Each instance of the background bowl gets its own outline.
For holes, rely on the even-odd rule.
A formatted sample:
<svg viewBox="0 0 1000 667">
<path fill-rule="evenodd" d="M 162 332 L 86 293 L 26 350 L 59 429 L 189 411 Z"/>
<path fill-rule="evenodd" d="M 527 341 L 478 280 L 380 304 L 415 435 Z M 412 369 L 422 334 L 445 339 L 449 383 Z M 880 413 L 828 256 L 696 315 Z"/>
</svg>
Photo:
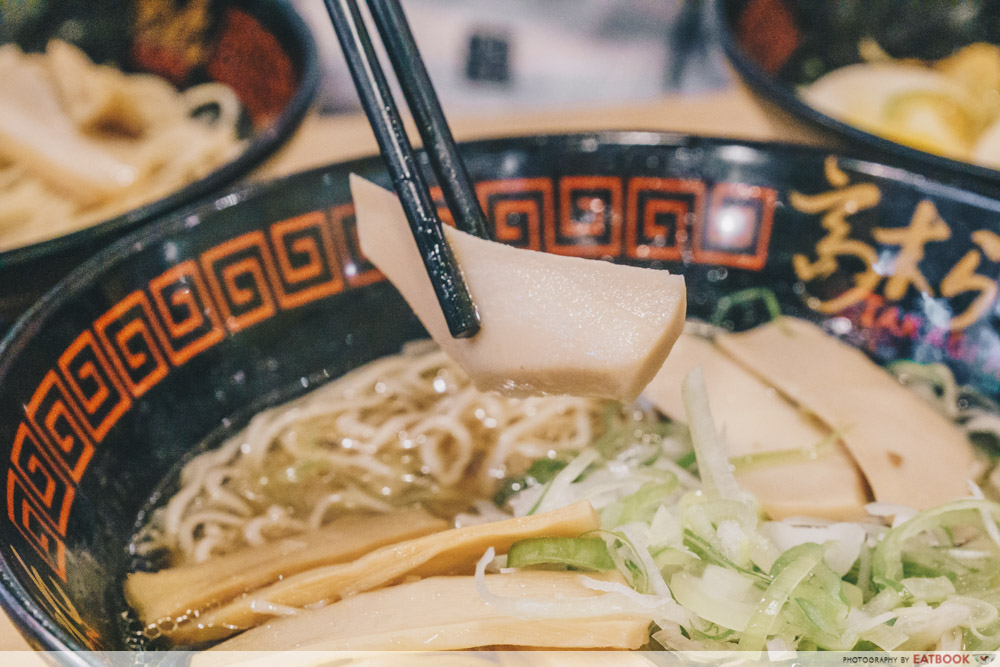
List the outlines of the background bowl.
<svg viewBox="0 0 1000 667">
<path fill-rule="evenodd" d="M 217 80 L 233 88 L 248 114 L 242 128 L 246 145 L 238 157 L 169 195 L 80 231 L 17 249 L 0 252 L 0 333 L 8 329 L 15 318 L 77 264 L 124 234 L 241 177 L 270 154 L 292 133 L 306 112 L 319 80 L 316 50 L 308 28 L 287 3 L 276 0 L 216 0 L 206 3 L 205 26 L 200 30 L 187 29 L 192 14 L 175 8 L 175 2 L 160 2 L 161 10 L 143 31 L 137 28 L 136 12 L 141 5 L 148 11 L 158 3 L 144 0 L 87 0 L 80 2 L 43 0 L 25 3 L 7 3 L 0 12 L 0 43 L 15 42 L 26 50 L 41 51 L 52 37 L 78 44 L 95 62 L 112 63 L 125 70 L 147 72 L 160 75 L 180 87 Z"/>
<path fill-rule="evenodd" d="M 352 171 L 386 184 L 382 161 L 374 157 L 296 175 L 277 182 L 238 190 L 150 225 L 84 264 L 26 314 L 0 345 L 0 450 L 7 467 L 0 524 L 1 602 L 36 647 L 126 649 L 121 583 L 129 559 L 125 546 L 155 486 L 195 448 L 240 428 L 254 412 L 295 395 L 426 334 L 401 297 L 359 253 L 347 178 Z M 784 312 L 813 319 L 882 362 L 903 358 L 947 363 L 961 381 L 993 395 L 1000 389 L 1000 340 L 996 307 L 1000 202 L 883 165 L 806 148 L 646 133 L 612 133 L 518 138 L 467 144 L 463 150 L 496 237 L 512 245 L 683 272 L 688 282 L 690 315 L 737 329 L 765 321 L 773 297 Z M 934 211 L 949 229 L 950 238 L 921 245 L 905 235 Z M 910 240 L 899 263 L 919 272 L 891 270 L 902 246 L 878 244 L 875 229 L 892 229 Z M 928 253 L 909 263 L 917 246 Z M 876 285 L 858 282 L 875 275 Z"/>
<path fill-rule="evenodd" d="M 968 187 L 994 188 L 1000 181 L 1000 171 L 923 151 L 874 135 L 830 116 L 805 103 L 798 95 L 797 89 L 840 67 L 861 62 L 858 46 L 862 38 L 872 38 L 893 57 L 933 60 L 945 57 L 961 47 L 976 42 L 1000 43 L 1000 4 L 978 1 L 963 3 L 914 2 L 867 2 L 860 0 L 827 3 L 822 0 L 717 0 L 716 5 L 722 29 L 722 43 L 736 70 L 755 93 L 793 115 L 855 144 L 867 156 L 891 157 L 911 169 L 929 172 L 944 180 L 960 180 Z"/>
</svg>

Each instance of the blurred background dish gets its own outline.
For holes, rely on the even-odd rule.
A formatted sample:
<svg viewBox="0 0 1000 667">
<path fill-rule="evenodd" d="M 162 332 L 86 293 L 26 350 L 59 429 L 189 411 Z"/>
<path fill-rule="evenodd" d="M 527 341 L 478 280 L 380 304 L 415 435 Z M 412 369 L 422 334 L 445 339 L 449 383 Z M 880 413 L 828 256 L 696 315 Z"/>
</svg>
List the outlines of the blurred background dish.
<svg viewBox="0 0 1000 667">
<path fill-rule="evenodd" d="M 287 4 L 273 0 L 196 1 L 140 0 L 124 3 L 104 0 L 70 3 L 45 1 L 6 4 L 0 14 L 0 59 L 5 85 L 0 94 L 0 187 L 4 187 L 0 218 L 0 331 L 8 327 L 16 316 L 75 265 L 122 234 L 226 184 L 258 165 L 292 133 L 306 112 L 320 78 L 315 47 L 307 26 Z"/>
<path fill-rule="evenodd" d="M 243 108 L 231 87 L 217 82 L 194 85 L 181 92 L 165 79 L 154 75 L 127 73 L 111 66 L 94 64 L 81 49 L 65 41 L 53 38 L 42 53 L 25 53 L 11 43 L 0 48 L 0 70 L 5 86 L 0 105 L 0 250 L 12 250 L 81 230 L 171 193 L 235 158 L 245 148 L 239 134 Z"/>
<path fill-rule="evenodd" d="M 295 175 L 275 182 L 226 192 L 194 208 L 182 210 L 130 235 L 86 263 L 24 317 L 0 345 L 0 439 L 8 510 L 0 524 L 3 573 L 0 601 L 35 644 L 48 649 L 136 647 L 122 615 L 121 578 L 131 561 L 126 547 L 154 487 L 200 443 L 219 442 L 259 410 L 298 395 L 426 334 L 398 292 L 360 255 L 347 179 L 352 172 L 388 184 L 381 158 L 370 157 Z M 462 148 L 495 236 L 513 246 L 685 272 L 689 315 L 737 330 L 771 318 L 771 308 L 813 320 L 881 363 L 904 359 L 946 364 L 960 383 L 992 396 L 1000 389 L 996 272 L 1000 239 L 993 230 L 1000 203 L 910 172 L 813 148 L 641 132 L 522 137 L 467 144 Z M 830 254 L 829 202 L 849 227 L 852 254 Z M 935 229 L 947 226 L 949 237 L 932 241 L 921 235 L 927 209 L 936 211 Z M 968 274 L 969 255 L 976 259 L 975 275 Z"/>
<path fill-rule="evenodd" d="M 723 44 L 735 68 L 753 90 L 789 113 L 835 133 L 868 150 L 901 159 L 914 168 L 934 171 L 947 179 L 949 174 L 974 178 L 968 185 L 1000 181 L 1000 144 L 996 122 L 1000 99 L 1000 9 L 994 3 L 873 3 L 859 2 L 828 3 L 809 0 L 721 0 L 717 5 L 723 29 Z"/>
</svg>

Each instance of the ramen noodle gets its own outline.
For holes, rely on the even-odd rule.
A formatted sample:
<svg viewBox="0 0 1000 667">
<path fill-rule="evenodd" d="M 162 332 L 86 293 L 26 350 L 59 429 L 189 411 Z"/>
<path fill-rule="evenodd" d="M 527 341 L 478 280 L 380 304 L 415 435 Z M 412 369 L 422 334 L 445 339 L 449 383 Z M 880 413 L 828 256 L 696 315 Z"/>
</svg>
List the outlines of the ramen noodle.
<svg viewBox="0 0 1000 667">
<path fill-rule="evenodd" d="M 127 74 L 110 67 L 93 64 L 80 49 L 62 41 L 51 41 L 43 54 L 21 52 L 15 45 L 0 45 L 0 78 L 4 83 L 0 96 L 0 252 L 35 243 L 76 231 L 163 197 L 233 159 L 242 150 L 236 129 L 242 107 L 230 88 L 213 82 L 179 92 L 165 80 L 148 74 Z"/>
<path fill-rule="evenodd" d="M 255 417 L 243 432 L 187 464 L 181 474 L 182 488 L 159 514 L 154 526 L 156 546 L 166 547 L 172 564 L 199 563 L 215 555 L 318 528 L 344 512 L 382 512 L 417 502 L 448 518 L 471 507 L 467 498 L 489 498 L 510 466 L 584 447 L 596 437 L 606 401 L 564 396 L 515 399 L 478 391 L 452 360 L 428 345 L 416 345 L 401 355 L 386 357 L 325 386 L 290 405 L 268 410 Z"/>
</svg>

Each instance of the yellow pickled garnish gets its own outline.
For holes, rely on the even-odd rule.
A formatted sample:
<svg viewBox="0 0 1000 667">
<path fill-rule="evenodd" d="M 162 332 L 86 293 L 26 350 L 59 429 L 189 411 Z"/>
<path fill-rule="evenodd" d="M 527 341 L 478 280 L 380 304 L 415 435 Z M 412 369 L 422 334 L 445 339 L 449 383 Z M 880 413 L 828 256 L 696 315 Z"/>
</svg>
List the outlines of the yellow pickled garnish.
<svg viewBox="0 0 1000 667">
<path fill-rule="evenodd" d="M 964 47 L 953 54 L 934 63 L 933 68 L 966 86 L 972 94 L 976 96 L 984 107 L 990 119 L 1000 115 L 1000 46 L 991 43 L 977 42 Z"/>
<path fill-rule="evenodd" d="M 996 167 L 1000 164 L 1000 45 L 984 42 L 970 44 L 937 61 L 892 57 L 873 38 L 865 37 L 858 42 L 858 55 L 863 62 L 834 69 L 801 90 L 804 100 L 822 112 L 865 131 L 917 149 L 948 157 Z"/>
<path fill-rule="evenodd" d="M 980 130 L 980 122 L 957 100 L 944 94 L 927 91 L 913 91 L 894 95 L 887 100 L 882 113 L 881 133 L 893 140 L 922 150 L 967 160 L 973 144 Z"/>
</svg>

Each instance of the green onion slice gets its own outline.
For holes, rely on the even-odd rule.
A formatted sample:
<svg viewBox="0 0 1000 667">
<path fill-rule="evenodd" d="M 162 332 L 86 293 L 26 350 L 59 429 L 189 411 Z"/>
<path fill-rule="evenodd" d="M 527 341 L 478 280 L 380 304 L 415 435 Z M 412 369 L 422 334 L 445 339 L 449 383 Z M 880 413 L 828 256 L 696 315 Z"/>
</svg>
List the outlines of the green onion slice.
<svg viewBox="0 0 1000 667">
<path fill-rule="evenodd" d="M 615 569 L 615 565 L 608 551 L 604 540 L 599 537 L 544 537 L 521 540 L 511 545 L 507 558 L 507 566 L 522 568 L 545 566 L 554 566 L 584 570 L 598 571 Z"/>
</svg>

